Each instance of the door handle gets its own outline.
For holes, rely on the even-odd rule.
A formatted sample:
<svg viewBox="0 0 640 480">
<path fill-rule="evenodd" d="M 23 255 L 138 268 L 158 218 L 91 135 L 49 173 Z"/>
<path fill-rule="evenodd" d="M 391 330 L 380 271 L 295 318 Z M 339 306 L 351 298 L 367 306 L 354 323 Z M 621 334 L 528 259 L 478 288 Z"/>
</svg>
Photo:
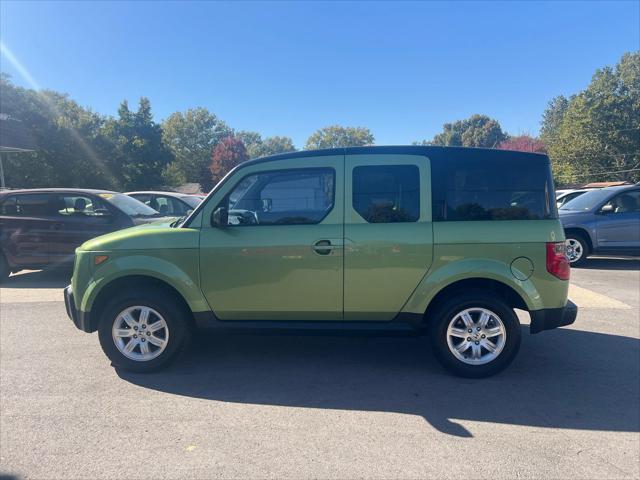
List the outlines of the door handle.
<svg viewBox="0 0 640 480">
<path fill-rule="evenodd" d="M 320 255 L 328 255 L 334 250 L 343 248 L 342 242 L 333 241 L 335 242 L 333 244 L 331 240 L 326 239 L 320 240 L 314 243 L 312 247 L 315 252 Z"/>
</svg>

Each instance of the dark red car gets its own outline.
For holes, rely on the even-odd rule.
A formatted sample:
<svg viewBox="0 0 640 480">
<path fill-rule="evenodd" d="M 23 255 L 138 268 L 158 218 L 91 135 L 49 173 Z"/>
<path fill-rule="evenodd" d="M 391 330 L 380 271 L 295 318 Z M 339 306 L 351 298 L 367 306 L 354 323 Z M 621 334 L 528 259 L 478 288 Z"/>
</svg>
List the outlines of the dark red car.
<svg viewBox="0 0 640 480">
<path fill-rule="evenodd" d="M 16 190 L 0 192 L 0 282 L 11 273 L 24 269 L 40 269 L 50 266 L 73 262 L 75 248 L 91 238 L 116 230 L 161 219 L 162 215 L 148 206 L 124 194 L 108 191 L 81 189 L 38 189 L 34 190 Z"/>
</svg>

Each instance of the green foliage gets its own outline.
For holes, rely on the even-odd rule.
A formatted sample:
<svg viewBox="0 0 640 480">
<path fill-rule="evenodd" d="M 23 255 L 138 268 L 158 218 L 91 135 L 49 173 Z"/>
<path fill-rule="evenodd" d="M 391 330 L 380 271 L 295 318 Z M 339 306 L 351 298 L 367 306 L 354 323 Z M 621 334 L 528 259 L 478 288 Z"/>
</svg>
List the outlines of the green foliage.
<svg viewBox="0 0 640 480">
<path fill-rule="evenodd" d="M 553 133 L 548 139 L 549 152 L 559 184 L 565 183 L 612 180 L 623 180 L 636 181 L 640 180 L 640 171 L 609 173 L 640 168 L 640 52 L 625 54 L 615 68 L 607 67 L 596 71 L 589 86 L 584 90 L 570 99 Z"/>
<path fill-rule="evenodd" d="M 257 132 L 245 131 L 240 131 L 235 136 L 242 141 L 245 146 L 247 153 L 249 159 L 256 158 L 288 152 L 297 151 L 291 138 L 282 136 L 276 136 L 264 138 Z"/>
<path fill-rule="evenodd" d="M 104 135 L 111 141 L 111 156 L 108 163 L 117 168 L 118 182 L 123 190 L 144 189 L 151 189 L 160 187 L 164 184 L 163 173 L 164 169 L 173 161 L 173 155 L 162 140 L 162 131 L 160 126 L 153 121 L 149 99 L 142 97 L 139 102 L 138 110 L 134 112 L 129 109 L 127 102 L 123 101 L 118 111 L 118 118 L 107 120 L 103 128 Z"/>
<path fill-rule="evenodd" d="M 360 127 L 344 127 L 337 125 L 322 128 L 313 133 L 307 140 L 305 149 L 310 150 L 328 148 L 334 148 L 358 146 L 372 145 L 374 142 L 374 137 L 368 128 Z"/>
<path fill-rule="evenodd" d="M 570 100 L 561 95 L 554 98 L 549 102 L 547 107 L 543 114 L 543 118 L 541 123 L 540 136 L 541 140 L 546 144 L 550 144 L 557 135 L 564 115 L 569 105 Z"/>
<path fill-rule="evenodd" d="M 211 154 L 214 148 L 221 139 L 232 134 L 232 131 L 226 123 L 218 118 L 206 108 L 198 107 L 182 112 L 176 112 L 169 116 L 162 124 L 162 134 L 164 143 L 169 147 L 175 157 L 175 161 L 171 171 L 181 172 L 186 182 L 197 182 L 202 169 L 209 165 Z"/>
<path fill-rule="evenodd" d="M 162 173 L 163 185 L 171 187 L 175 187 L 183 185 L 188 182 L 187 181 L 185 174 L 176 161 L 174 161 L 166 166 Z"/>
<path fill-rule="evenodd" d="M 419 144 L 426 145 L 477 147 L 494 148 L 509 137 L 503 131 L 498 121 L 484 115 L 475 114 L 467 119 L 461 120 L 451 123 L 445 123 L 443 126 L 443 131 L 435 136 L 431 142 L 425 141 Z"/>
<path fill-rule="evenodd" d="M 0 111 L 20 121 L 33 140 L 35 151 L 31 153 L 9 154 L 4 168 L 7 186 L 29 188 L 55 186 L 77 186 L 81 184 L 86 187 L 105 188 L 115 187 L 117 181 L 105 162 L 109 151 L 108 141 L 101 132 L 104 118 L 88 109 L 84 109 L 65 95 L 50 91 L 39 92 L 15 86 L 6 75 L 1 78 Z"/>
</svg>

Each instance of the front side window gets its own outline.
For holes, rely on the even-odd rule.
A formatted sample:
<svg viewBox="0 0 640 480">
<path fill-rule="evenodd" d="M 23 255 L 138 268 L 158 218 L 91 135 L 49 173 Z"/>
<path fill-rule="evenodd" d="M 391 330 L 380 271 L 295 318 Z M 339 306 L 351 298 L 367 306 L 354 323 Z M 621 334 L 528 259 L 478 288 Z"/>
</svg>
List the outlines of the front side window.
<svg viewBox="0 0 640 480">
<path fill-rule="evenodd" d="M 556 218 L 557 212 L 553 194 L 551 174 L 549 166 L 539 161 L 528 161 L 517 159 L 486 159 L 482 160 L 458 158 L 434 165 L 433 183 L 434 187 L 433 217 L 435 221 L 526 220 Z"/>
<path fill-rule="evenodd" d="M 418 167 L 414 165 L 388 165 L 384 166 L 361 166 L 353 168 L 353 208 L 361 217 L 369 223 L 385 223 L 416 222 L 420 215 L 420 180 Z"/>
<path fill-rule="evenodd" d="M 606 204 L 610 206 L 612 213 L 623 213 L 640 212 L 640 191 L 629 191 L 616 196 Z"/>
<path fill-rule="evenodd" d="M 164 196 L 157 196 L 151 200 L 151 207 L 158 211 L 160 214 L 170 216 L 180 216 L 184 215 L 189 208 L 180 201 L 172 197 Z"/>
<path fill-rule="evenodd" d="M 56 215 L 72 217 L 96 217 L 109 215 L 110 211 L 103 201 L 97 198 L 83 195 L 66 194 L 57 196 L 56 203 L 54 209 Z"/>
<path fill-rule="evenodd" d="M 275 171 L 249 175 L 239 182 L 224 202 L 229 214 L 228 225 L 287 225 L 316 224 L 323 220 L 334 206 L 335 174 L 334 169 L 318 168 Z"/>
</svg>

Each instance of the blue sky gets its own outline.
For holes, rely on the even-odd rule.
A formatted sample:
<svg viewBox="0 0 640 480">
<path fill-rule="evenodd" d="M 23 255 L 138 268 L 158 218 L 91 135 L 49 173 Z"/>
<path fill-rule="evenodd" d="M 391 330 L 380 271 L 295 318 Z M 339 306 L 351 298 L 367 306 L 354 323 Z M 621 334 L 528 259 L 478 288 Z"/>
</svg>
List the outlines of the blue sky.
<svg viewBox="0 0 640 480">
<path fill-rule="evenodd" d="M 4 0 L 0 3 L 0 38 L 23 68 L 22 72 L 3 54 L 0 69 L 12 75 L 15 82 L 29 87 L 30 83 L 67 93 L 78 102 L 104 114 L 114 114 L 122 98 L 135 104 L 141 95 L 149 97 L 157 120 L 190 107 L 205 106 L 237 129 L 254 130 L 266 135 L 290 135 L 299 148 L 316 128 L 334 124 L 370 127 L 378 144 L 404 144 L 431 137 L 440 131 L 443 123 L 481 112 L 496 118 L 509 133 L 537 133 L 542 112 L 552 96 L 575 93 L 586 86 L 596 68 L 615 64 L 624 52 L 640 49 L 640 2 L 454 2 L 259 3 L 87 2 L 15 2 Z"/>
</svg>

